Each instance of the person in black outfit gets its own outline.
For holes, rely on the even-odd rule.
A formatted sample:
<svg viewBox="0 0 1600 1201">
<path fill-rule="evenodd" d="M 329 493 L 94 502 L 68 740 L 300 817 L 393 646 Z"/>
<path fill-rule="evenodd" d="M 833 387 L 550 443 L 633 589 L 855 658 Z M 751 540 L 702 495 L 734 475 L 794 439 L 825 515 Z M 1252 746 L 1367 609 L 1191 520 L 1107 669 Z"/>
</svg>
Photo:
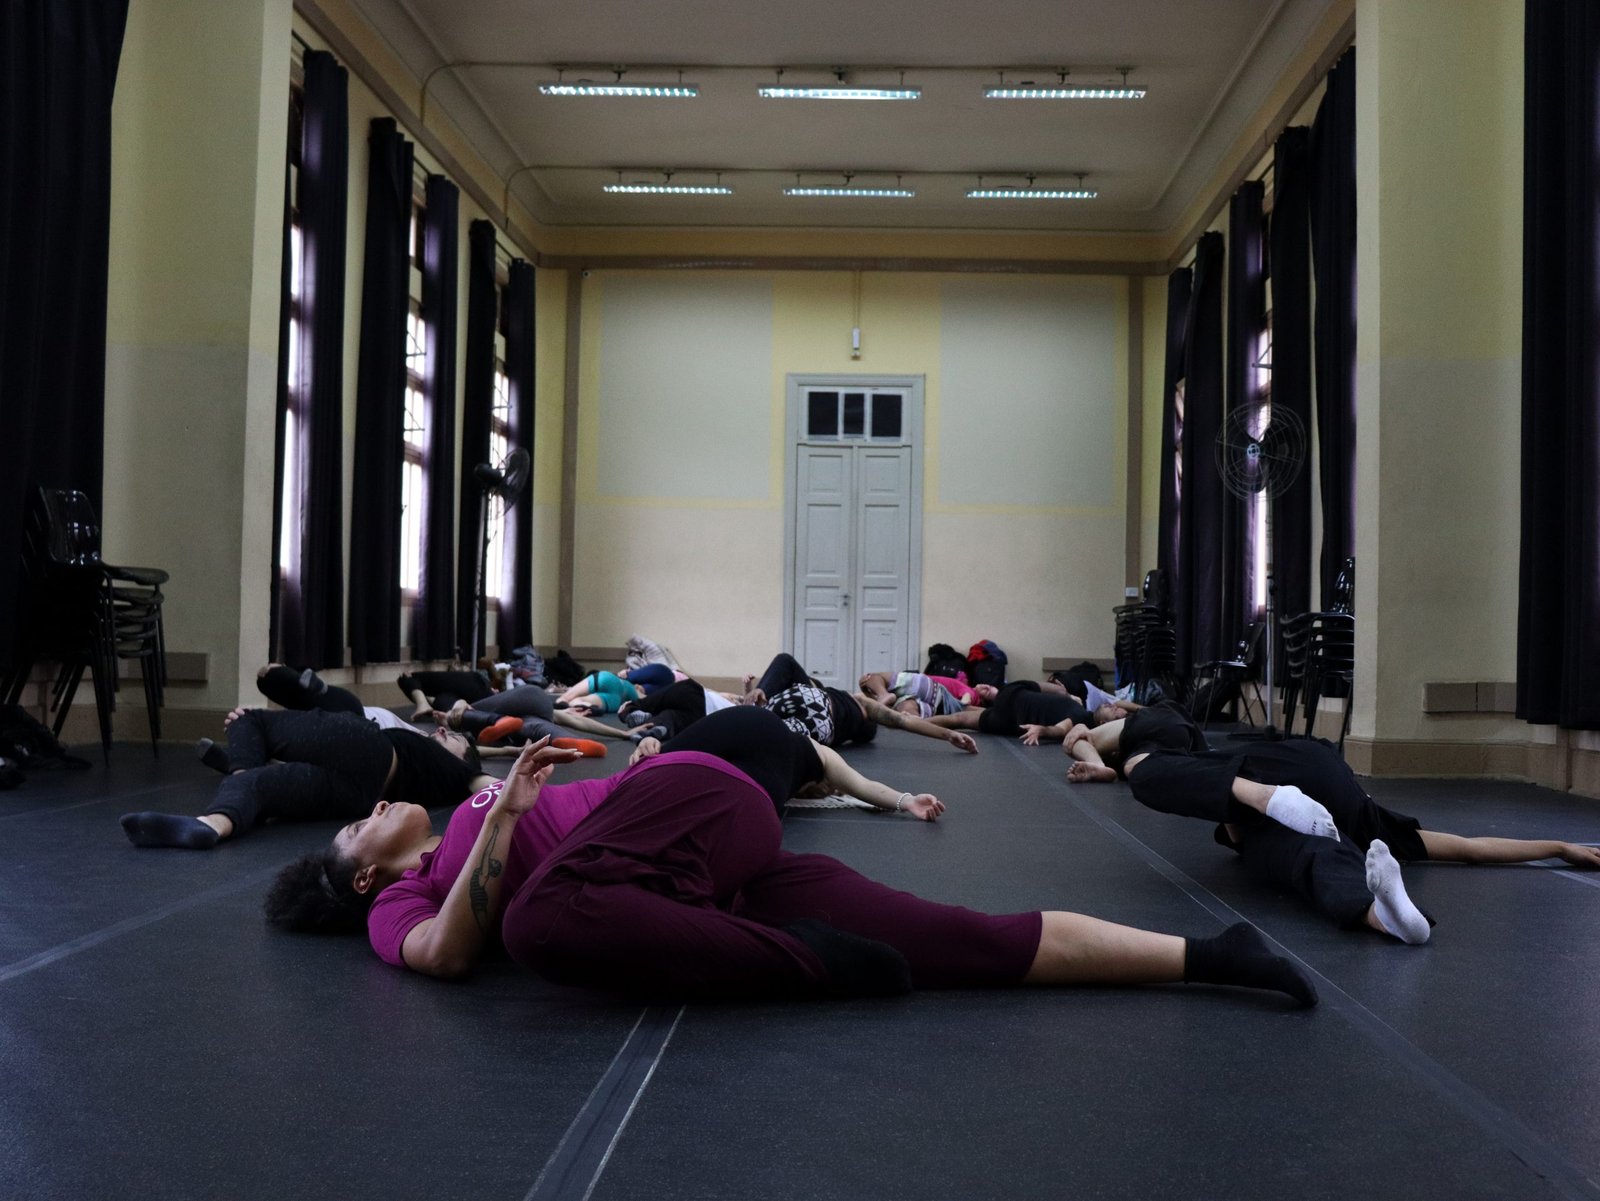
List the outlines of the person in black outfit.
<svg viewBox="0 0 1600 1201">
<path fill-rule="evenodd" d="M 410 729 L 381 730 L 358 714 L 317 711 L 236 710 L 229 718 L 227 759 L 230 770 L 208 811 L 197 817 L 149 811 L 122 815 L 122 828 L 135 846 L 209 849 L 225 838 L 241 836 L 265 821 L 347 820 L 364 816 L 380 798 L 432 807 L 456 803 L 494 780 L 481 772 L 477 751 L 466 736 L 442 727 L 425 737 Z"/>
<path fill-rule="evenodd" d="M 867 744 L 875 738 L 879 725 L 901 729 L 946 742 L 968 753 L 977 753 L 977 745 L 968 734 L 893 709 L 861 693 L 854 694 L 826 685 L 808 674 L 798 661 L 785 652 L 775 656 L 753 689 L 747 686 L 746 703 L 771 709 L 791 729 L 829 747 L 840 747 L 855 743 Z"/>
<path fill-rule="evenodd" d="M 1557 858 L 1578 867 L 1600 868 L 1600 852 L 1591 847 L 1549 840 L 1468 837 L 1422 829 L 1416 819 L 1380 806 L 1366 793 L 1332 744 L 1317 738 L 1258 739 L 1220 750 L 1210 750 L 1204 735 L 1182 708 L 1165 701 L 1117 722 L 1069 733 L 1066 750 L 1077 760 L 1067 778 L 1078 781 L 1115 779 L 1118 762 L 1136 800 L 1153 810 L 1215 822 L 1215 841 L 1238 853 L 1245 868 L 1258 879 L 1292 888 L 1341 927 L 1375 929 L 1414 946 L 1428 941 L 1433 923 L 1410 899 L 1401 880 L 1400 863 L 1434 860 L 1473 863 L 1505 863 Z"/>
</svg>

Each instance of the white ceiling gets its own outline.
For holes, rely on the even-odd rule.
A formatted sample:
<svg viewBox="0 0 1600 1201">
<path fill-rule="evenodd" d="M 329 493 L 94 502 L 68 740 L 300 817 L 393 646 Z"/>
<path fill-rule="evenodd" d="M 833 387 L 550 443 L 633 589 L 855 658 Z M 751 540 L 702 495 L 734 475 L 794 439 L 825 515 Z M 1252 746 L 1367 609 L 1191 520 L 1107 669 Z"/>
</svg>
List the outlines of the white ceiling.
<svg viewBox="0 0 1600 1201">
<path fill-rule="evenodd" d="M 503 178 L 517 171 L 513 191 L 546 225 L 621 226 L 1162 231 L 1173 227 L 1248 123 L 1336 0 L 801 0 L 788 6 L 754 0 L 353 0 L 419 79 L 430 76 L 428 107 L 448 112 Z M 701 86 L 696 100 L 541 97 L 536 86 L 555 77 L 551 64 L 572 64 L 567 77 L 611 78 L 602 65 L 627 65 L 634 80 L 676 78 L 667 66 L 693 65 L 684 78 Z M 988 101 L 981 93 L 1007 67 L 1007 79 L 1054 80 L 1053 67 L 1068 67 L 1076 81 L 1114 80 L 1124 64 L 1150 95 L 1139 101 Z M 755 94 L 785 65 L 785 82 L 831 82 L 828 67 L 852 68 L 850 82 L 897 83 L 900 69 L 923 97 L 913 102 L 774 101 Z M 1078 171 L 1100 195 L 1092 201 L 979 202 L 963 196 L 981 172 L 995 183 L 1018 183 L 1031 171 L 1045 184 L 1071 186 Z M 890 183 L 899 171 L 914 200 L 800 199 L 781 195 L 800 170 L 808 183 L 838 183 L 846 170 L 858 173 L 857 184 Z M 616 196 L 600 191 L 606 181 L 656 179 L 670 168 L 681 182 L 711 182 L 710 171 L 722 170 L 733 197 Z M 459 66 L 486 62 L 529 66 Z"/>
</svg>

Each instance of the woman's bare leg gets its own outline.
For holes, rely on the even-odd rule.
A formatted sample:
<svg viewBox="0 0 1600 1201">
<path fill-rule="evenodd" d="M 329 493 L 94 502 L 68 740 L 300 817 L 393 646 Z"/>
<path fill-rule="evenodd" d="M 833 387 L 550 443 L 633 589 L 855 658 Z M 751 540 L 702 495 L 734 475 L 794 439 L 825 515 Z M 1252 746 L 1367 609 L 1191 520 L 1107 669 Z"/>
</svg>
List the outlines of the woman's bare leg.
<svg viewBox="0 0 1600 1201">
<path fill-rule="evenodd" d="M 1064 751 L 1076 761 L 1067 773 L 1067 779 L 1072 782 L 1115 782 L 1118 772 L 1106 764 L 1091 730 L 1086 725 L 1078 724 L 1068 731 L 1063 743 Z"/>
<path fill-rule="evenodd" d="M 1039 949 L 1023 982 L 1034 985 L 1168 983 L 1183 980 L 1186 939 L 1116 924 L 1072 912 L 1048 911 L 1042 914 L 1043 921 Z"/>
<path fill-rule="evenodd" d="M 552 718 L 558 725 L 600 736 L 619 739 L 628 739 L 632 731 L 616 728 L 584 715 L 574 710 L 556 710 Z"/>
</svg>

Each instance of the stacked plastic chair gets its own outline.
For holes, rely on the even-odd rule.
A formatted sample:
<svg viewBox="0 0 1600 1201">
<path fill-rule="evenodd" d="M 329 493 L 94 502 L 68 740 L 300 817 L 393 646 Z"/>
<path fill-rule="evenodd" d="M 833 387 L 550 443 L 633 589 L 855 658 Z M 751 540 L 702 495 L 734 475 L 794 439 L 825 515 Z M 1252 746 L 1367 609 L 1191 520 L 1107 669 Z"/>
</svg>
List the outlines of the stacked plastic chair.
<svg viewBox="0 0 1600 1201">
<path fill-rule="evenodd" d="M 1342 748 L 1350 725 L 1353 696 L 1355 621 L 1353 613 L 1354 559 L 1347 559 L 1336 578 L 1330 610 L 1304 613 L 1283 623 L 1283 637 L 1286 671 L 1284 702 L 1285 729 L 1292 732 L 1297 704 L 1304 703 L 1305 733 L 1312 734 L 1319 704 L 1324 696 L 1345 698 L 1338 744 Z"/>
<path fill-rule="evenodd" d="M 51 693 L 55 733 L 59 735 L 85 670 L 92 676 L 104 758 L 108 763 L 120 660 L 139 662 L 153 748 L 159 754 L 160 716 L 166 678 L 162 587 L 169 575 L 160 569 L 113 566 L 102 561 L 100 549 L 100 528 L 92 505 L 81 491 L 41 488 L 28 514 L 24 540 L 23 566 L 28 606 L 17 631 L 16 654 L 4 688 L 5 701 L 17 704 L 37 662 L 53 661 L 60 664 Z"/>
<path fill-rule="evenodd" d="M 1165 576 L 1158 570 L 1153 570 L 1146 575 L 1143 600 L 1115 607 L 1113 613 L 1115 624 L 1114 654 L 1119 685 L 1133 684 L 1136 699 L 1142 703 L 1152 699 L 1155 687 L 1161 687 L 1168 696 L 1175 693 L 1176 633 L 1165 602 Z"/>
</svg>

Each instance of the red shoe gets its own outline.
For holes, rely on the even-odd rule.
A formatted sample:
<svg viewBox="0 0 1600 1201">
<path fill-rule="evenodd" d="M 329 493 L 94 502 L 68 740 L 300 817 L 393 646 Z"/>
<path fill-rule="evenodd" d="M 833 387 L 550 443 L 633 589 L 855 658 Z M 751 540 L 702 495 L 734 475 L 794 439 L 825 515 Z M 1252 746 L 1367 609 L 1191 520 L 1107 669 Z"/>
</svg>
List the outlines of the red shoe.
<svg viewBox="0 0 1600 1201">
<path fill-rule="evenodd" d="M 550 745 L 562 749 L 574 749 L 580 751 L 585 758 L 597 758 L 606 757 L 607 749 L 604 744 L 593 740 L 578 738 L 561 737 L 552 739 Z"/>
<path fill-rule="evenodd" d="M 499 719 L 481 731 L 476 738 L 480 746 L 491 746 L 497 744 L 508 736 L 520 733 L 523 728 L 523 719 L 513 716 L 506 716 Z"/>
</svg>

